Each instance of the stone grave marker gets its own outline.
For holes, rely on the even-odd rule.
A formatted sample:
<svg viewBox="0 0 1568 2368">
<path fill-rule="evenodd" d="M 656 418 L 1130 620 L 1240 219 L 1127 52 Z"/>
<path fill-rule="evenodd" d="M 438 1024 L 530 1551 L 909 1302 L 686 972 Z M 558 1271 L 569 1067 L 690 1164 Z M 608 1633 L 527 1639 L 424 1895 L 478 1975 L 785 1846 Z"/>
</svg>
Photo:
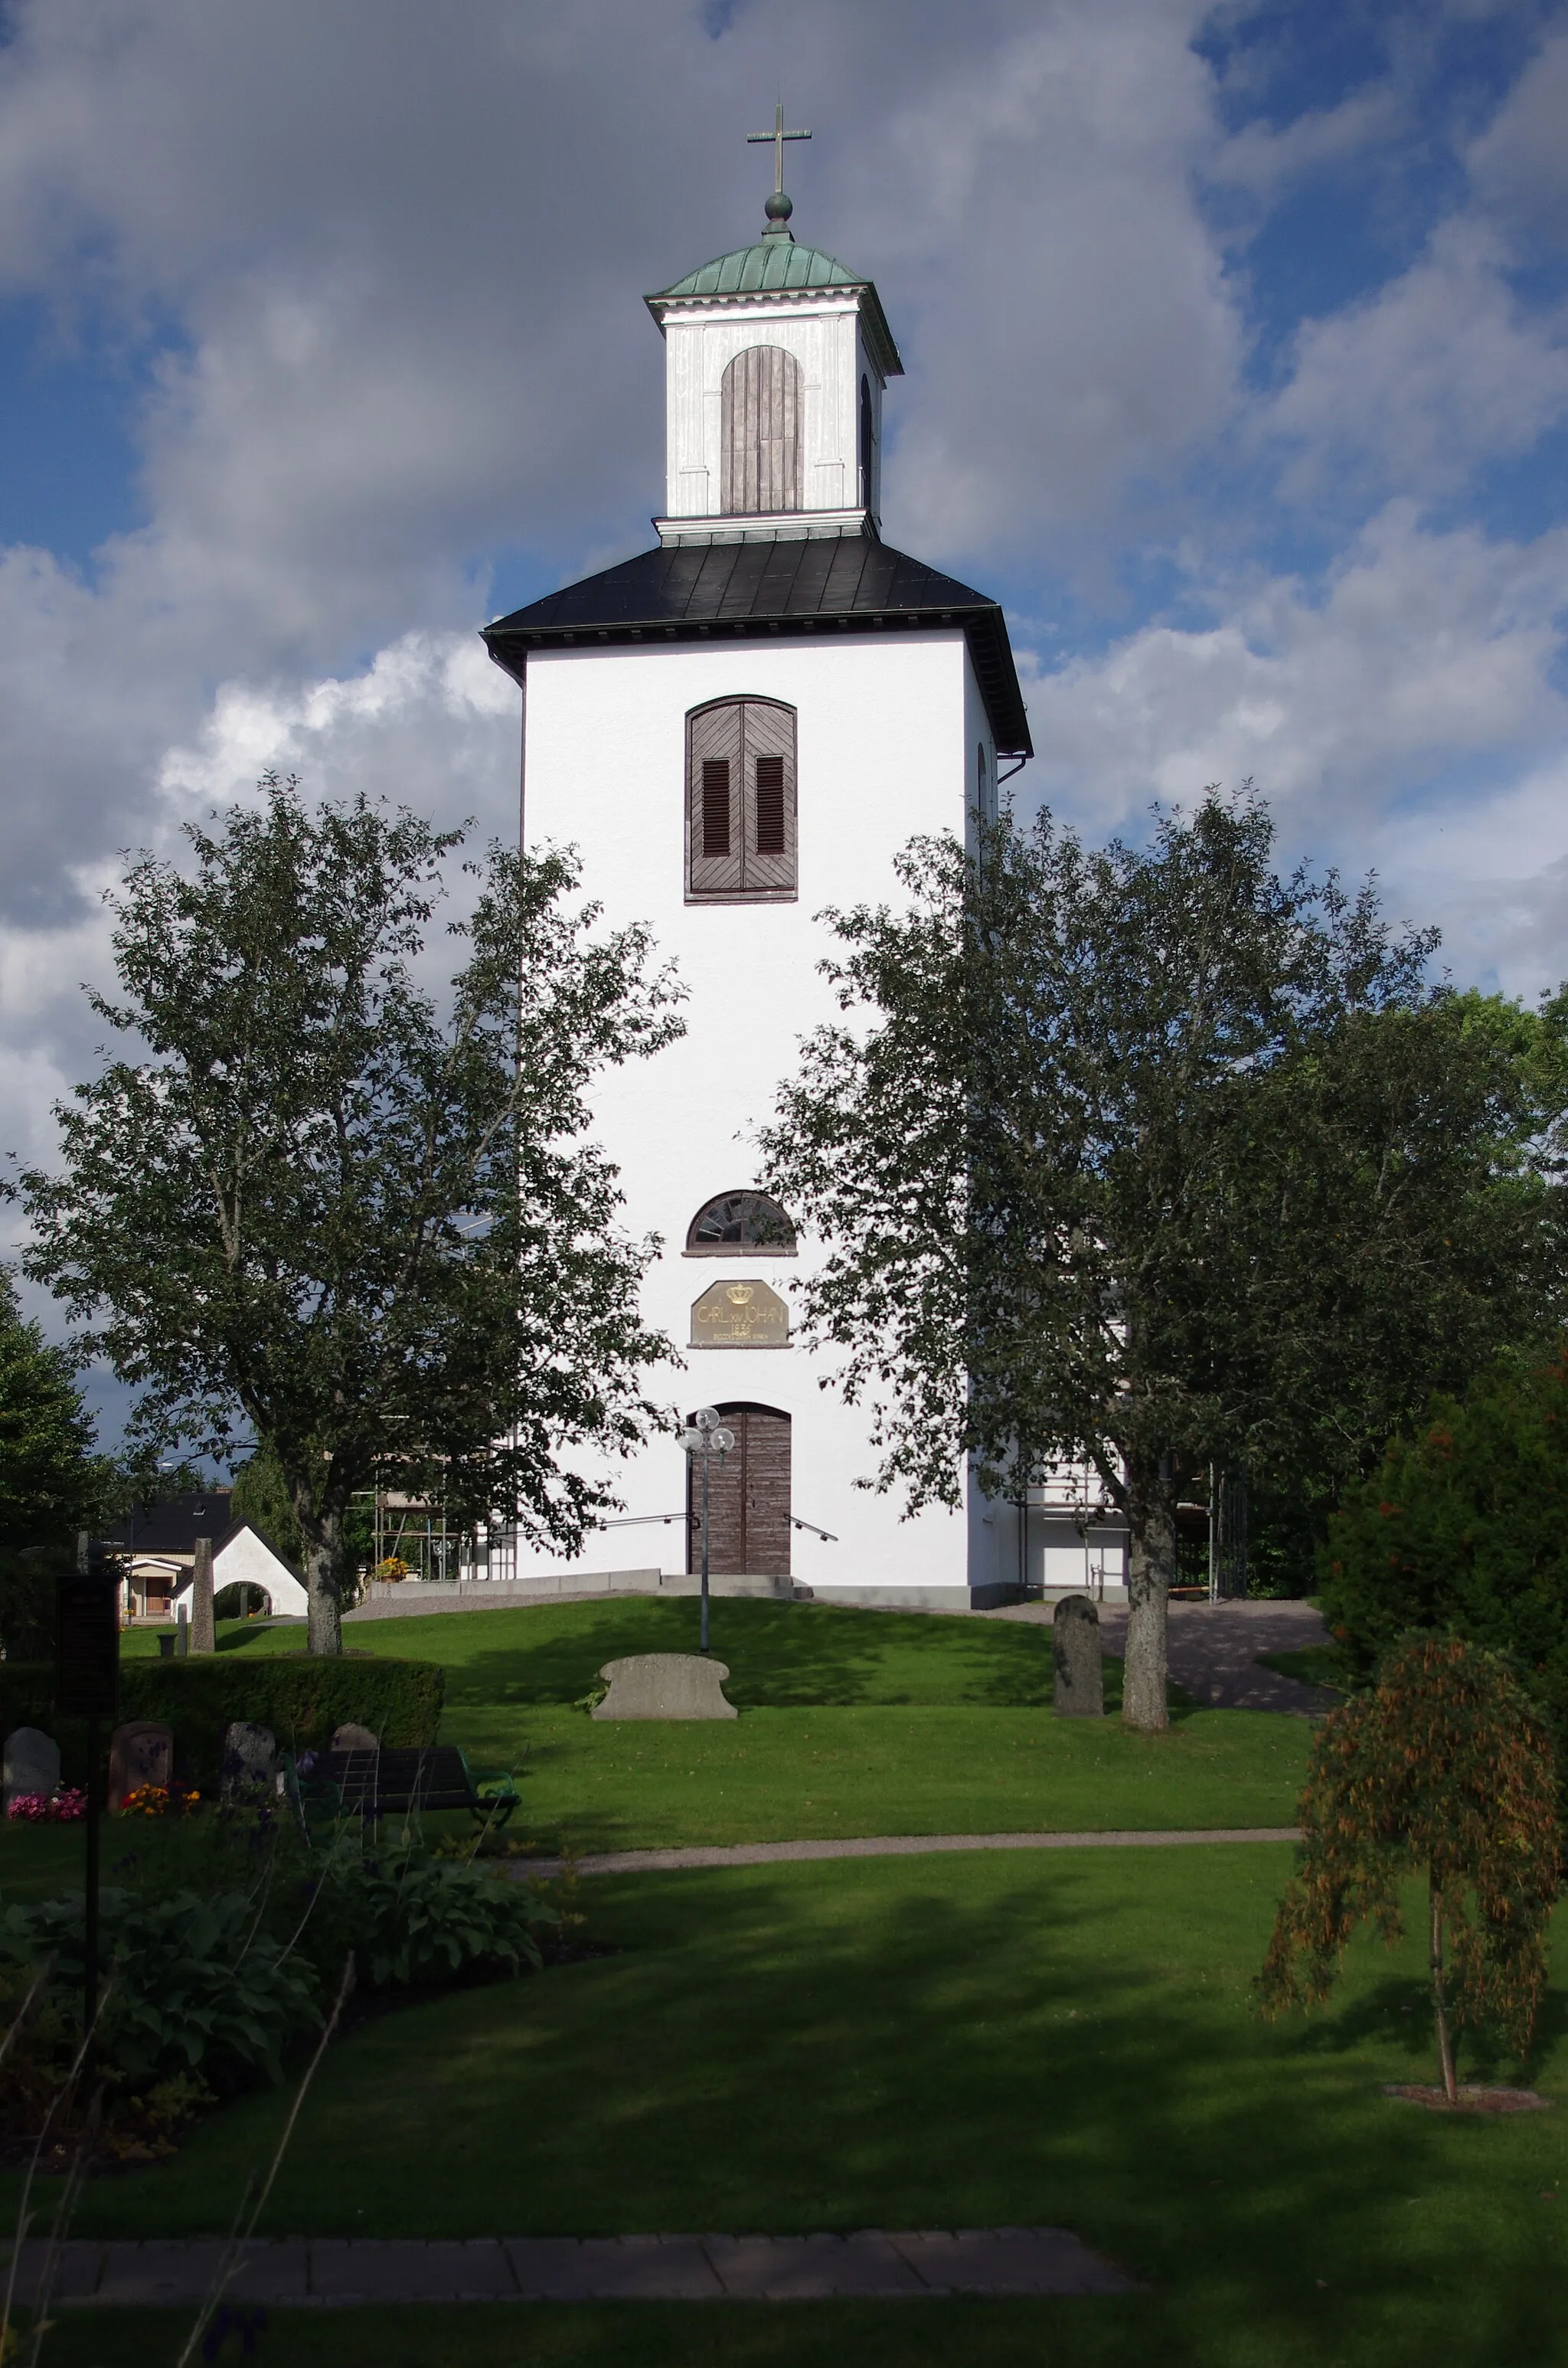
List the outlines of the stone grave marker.
<svg viewBox="0 0 1568 2368">
<path fill-rule="evenodd" d="M 11 1799 L 23 1795 L 38 1794 L 51 1799 L 60 1786 L 61 1757 L 59 1746 L 45 1733 L 33 1727 L 20 1727 L 5 1739 L 3 1774 L 0 1778 L 0 1805 L 8 1808 Z"/>
<path fill-rule="evenodd" d="M 333 1735 L 329 1748 L 334 1754 L 354 1750 L 379 1750 L 381 1739 L 371 1731 L 358 1724 L 347 1723 L 339 1726 Z"/>
<path fill-rule="evenodd" d="M 730 1671 L 724 1663 L 702 1656 L 652 1654 L 619 1659 L 604 1666 L 598 1673 L 608 1684 L 608 1696 L 590 1712 L 594 1719 L 699 1720 L 736 1718 L 739 1713 L 724 1697 L 721 1687 Z"/>
<path fill-rule="evenodd" d="M 1054 1676 L 1054 1706 L 1057 1715 L 1099 1717 L 1104 1715 L 1103 1654 L 1097 1611 L 1087 1596 L 1066 1596 L 1057 1604 L 1053 1617 Z"/>
<path fill-rule="evenodd" d="M 211 1654 L 216 1650 L 212 1542 L 209 1537 L 195 1540 L 191 1592 L 189 1648 L 192 1654 Z"/>
<path fill-rule="evenodd" d="M 271 1793 L 276 1788 L 278 1752 L 273 1731 L 256 1722 L 233 1722 L 225 1731 L 222 1759 L 223 1792 L 229 1796 L 257 1793 Z"/>
<path fill-rule="evenodd" d="M 127 1796 L 146 1784 L 166 1788 L 172 1783 L 173 1739 L 171 1729 L 155 1722 L 137 1721 L 118 1726 L 110 1738 L 108 1804 L 111 1812 L 119 1809 Z"/>
</svg>

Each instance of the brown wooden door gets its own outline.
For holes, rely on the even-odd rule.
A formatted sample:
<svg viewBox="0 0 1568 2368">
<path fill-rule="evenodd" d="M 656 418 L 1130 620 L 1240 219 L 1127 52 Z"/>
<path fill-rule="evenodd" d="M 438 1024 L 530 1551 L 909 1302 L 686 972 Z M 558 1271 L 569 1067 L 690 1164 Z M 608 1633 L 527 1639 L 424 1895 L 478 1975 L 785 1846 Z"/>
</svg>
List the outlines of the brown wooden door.
<svg viewBox="0 0 1568 2368">
<path fill-rule="evenodd" d="M 780 347 L 769 346 L 746 348 L 732 359 L 722 376 L 721 393 L 722 433 L 721 504 L 725 515 L 794 512 L 801 507 L 801 371 L 794 357 Z"/>
<path fill-rule="evenodd" d="M 791 1429 L 790 1415 L 754 1404 L 731 1405 L 718 1406 L 722 1422 L 734 1433 L 736 1443 L 722 1468 L 715 1460 L 710 1470 L 710 1576 L 788 1575 L 790 1569 Z M 699 1571 L 701 1553 L 701 1474 L 695 1463 L 688 1474 L 688 1570 Z"/>
</svg>

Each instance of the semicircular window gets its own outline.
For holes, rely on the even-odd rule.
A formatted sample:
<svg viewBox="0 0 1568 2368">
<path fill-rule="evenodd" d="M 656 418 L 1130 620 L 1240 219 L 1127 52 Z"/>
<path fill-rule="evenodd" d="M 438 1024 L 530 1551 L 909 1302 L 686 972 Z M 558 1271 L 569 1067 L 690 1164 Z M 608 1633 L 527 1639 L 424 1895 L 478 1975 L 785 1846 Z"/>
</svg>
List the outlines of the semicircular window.
<svg viewBox="0 0 1568 2368">
<path fill-rule="evenodd" d="M 713 1199 L 699 1211 L 688 1229 L 687 1248 L 689 1255 L 739 1256 L 765 1253 L 793 1256 L 798 1248 L 795 1229 L 783 1209 L 768 1196 L 755 1190 L 735 1190 Z"/>
</svg>

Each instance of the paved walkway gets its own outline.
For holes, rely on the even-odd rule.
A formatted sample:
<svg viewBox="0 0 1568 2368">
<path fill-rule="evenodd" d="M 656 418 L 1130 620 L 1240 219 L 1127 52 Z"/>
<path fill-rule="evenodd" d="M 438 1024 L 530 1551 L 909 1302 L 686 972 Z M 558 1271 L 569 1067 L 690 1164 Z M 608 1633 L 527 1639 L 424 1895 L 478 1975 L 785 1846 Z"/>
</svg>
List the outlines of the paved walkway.
<svg viewBox="0 0 1568 2368">
<path fill-rule="evenodd" d="M 585 1855 L 573 1862 L 577 1874 L 589 1875 L 973 1851 L 1152 1847 L 1299 1840 L 1300 1827 L 1280 1827 L 1177 1830 L 1107 1830 L 878 1837 L 642 1850 Z M 523 1881 L 563 1873 L 568 1861 L 529 1858 L 510 1862 L 507 1871 Z"/>
<path fill-rule="evenodd" d="M 1171 1676 L 1203 1706 L 1263 1710 L 1307 1717 L 1319 1716 L 1339 1698 L 1332 1691 L 1305 1684 L 1257 1666 L 1258 1654 L 1297 1650 L 1329 1642 L 1329 1632 L 1319 1611 L 1303 1600 L 1257 1600 L 1218 1603 L 1173 1601 L 1168 1610 L 1168 1658 Z M 1100 1611 L 1100 1631 L 1107 1652 L 1119 1656 L 1124 1653 L 1128 1615 L 1125 1608 L 1107 1607 Z M 971 1616 L 994 1620 L 1049 1624 L 1055 1606 L 1026 1602 Z"/>
<path fill-rule="evenodd" d="M 791 2301 L 848 2296 L 912 2298 L 949 2294 L 1114 2294 L 1132 2290 L 1133 2282 L 1071 2233 L 1051 2227 L 805 2236 L 653 2235 L 614 2238 L 526 2238 L 466 2240 L 286 2239 L 247 2244 L 221 2291 L 229 2303 L 293 2305 L 625 2299 Z M 219 2240 L 69 2241 L 63 2246 L 52 2297 L 57 2304 L 198 2305 L 210 2297 L 231 2256 Z M 46 2248 L 32 2240 L 23 2247 L 17 2298 L 33 2300 Z"/>
</svg>

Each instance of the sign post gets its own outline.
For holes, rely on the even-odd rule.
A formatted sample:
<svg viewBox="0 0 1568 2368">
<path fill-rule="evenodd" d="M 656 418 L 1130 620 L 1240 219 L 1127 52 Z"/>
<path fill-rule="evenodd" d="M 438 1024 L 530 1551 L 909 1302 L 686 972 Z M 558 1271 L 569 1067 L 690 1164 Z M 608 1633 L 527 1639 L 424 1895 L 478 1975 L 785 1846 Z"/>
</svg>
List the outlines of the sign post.
<svg viewBox="0 0 1568 2368">
<path fill-rule="evenodd" d="M 84 2045 L 89 2055 L 97 2005 L 101 1780 L 99 1764 L 101 1724 L 114 1717 L 118 1694 L 119 1624 L 119 1579 L 114 1574 L 86 1569 L 56 1581 L 56 1711 L 60 1717 L 85 1720 L 88 1760 L 85 1910 Z M 84 1563 L 91 1561 L 90 1548 L 80 1554 Z"/>
</svg>

